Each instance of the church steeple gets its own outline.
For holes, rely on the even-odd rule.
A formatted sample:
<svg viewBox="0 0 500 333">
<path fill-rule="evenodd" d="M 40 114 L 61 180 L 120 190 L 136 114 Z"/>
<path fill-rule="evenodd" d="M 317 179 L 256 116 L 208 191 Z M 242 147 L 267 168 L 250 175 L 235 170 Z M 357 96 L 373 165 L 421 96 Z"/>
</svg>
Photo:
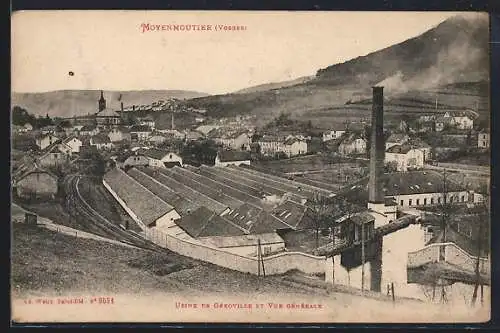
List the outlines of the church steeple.
<svg viewBox="0 0 500 333">
<path fill-rule="evenodd" d="M 99 109 L 98 107 L 99 112 L 105 109 L 106 107 L 106 101 L 103 96 L 103 92 L 101 89 L 101 93 L 100 98 L 98 102 L 99 106 Z"/>
</svg>

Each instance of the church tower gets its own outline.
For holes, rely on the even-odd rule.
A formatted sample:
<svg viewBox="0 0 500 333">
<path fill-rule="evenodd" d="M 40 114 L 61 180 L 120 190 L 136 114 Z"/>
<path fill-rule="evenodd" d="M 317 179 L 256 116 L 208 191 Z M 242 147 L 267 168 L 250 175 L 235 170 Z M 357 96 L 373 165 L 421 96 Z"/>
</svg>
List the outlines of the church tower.
<svg viewBox="0 0 500 333">
<path fill-rule="evenodd" d="M 101 94 L 100 98 L 98 102 L 99 106 L 99 109 L 98 107 L 99 112 L 105 109 L 106 107 L 106 101 L 103 96 L 103 92 L 101 89 Z"/>
</svg>

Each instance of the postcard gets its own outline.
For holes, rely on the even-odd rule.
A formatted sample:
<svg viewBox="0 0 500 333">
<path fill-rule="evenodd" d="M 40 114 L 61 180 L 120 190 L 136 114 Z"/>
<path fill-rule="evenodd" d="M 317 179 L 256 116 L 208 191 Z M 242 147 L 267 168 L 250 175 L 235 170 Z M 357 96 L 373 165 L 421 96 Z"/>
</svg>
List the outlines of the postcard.
<svg viewBox="0 0 500 333">
<path fill-rule="evenodd" d="M 489 18 L 487 13 L 441 12 L 135 11 L 58 11 L 16 11 L 12 16 L 11 192 L 12 197 L 11 298 L 13 323 L 393 323 L 447 323 L 484 322 L 490 319 L 490 187 Z"/>
</svg>

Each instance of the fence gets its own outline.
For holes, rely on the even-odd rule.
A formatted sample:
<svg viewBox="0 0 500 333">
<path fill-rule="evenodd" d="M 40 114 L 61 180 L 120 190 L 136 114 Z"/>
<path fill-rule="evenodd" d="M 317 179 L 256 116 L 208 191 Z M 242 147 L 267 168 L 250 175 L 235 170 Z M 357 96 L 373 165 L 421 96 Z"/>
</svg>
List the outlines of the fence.
<svg viewBox="0 0 500 333">
<path fill-rule="evenodd" d="M 145 229 L 145 234 L 146 238 L 158 245 L 168 249 L 179 254 L 230 269 L 246 273 L 258 274 L 259 270 L 258 265 L 258 259 L 255 257 L 249 257 L 236 254 L 201 243 L 195 240 L 187 240 L 178 238 L 170 234 L 167 234 L 156 228 Z M 281 274 L 294 269 L 301 271 L 308 274 L 321 274 L 325 272 L 325 257 L 320 257 L 298 252 L 285 252 L 263 258 L 265 270 L 267 275 Z"/>
<path fill-rule="evenodd" d="M 428 263 L 436 262 L 440 262 L 440 247 L 444 247 L 444 261 L 462 268 L 466 270 L 474 271 L 477 263 L 477 258 L 469 254 L 459 247 L 454 243 L 436 243 L 427 246 L 420 250 L 408 253 L 408 267 L 418 267 Z M 490 263 L 488 259 L 484 258 L 479 258 L 479 269 L 482 274 L 490 274 Z"/>
</svg>

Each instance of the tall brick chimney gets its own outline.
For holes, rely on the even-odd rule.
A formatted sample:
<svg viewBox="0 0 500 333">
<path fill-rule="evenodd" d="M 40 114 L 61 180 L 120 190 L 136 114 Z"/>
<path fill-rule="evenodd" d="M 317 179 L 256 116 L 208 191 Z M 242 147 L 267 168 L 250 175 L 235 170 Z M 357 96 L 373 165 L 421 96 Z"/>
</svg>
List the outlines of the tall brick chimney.
<svg viewBox="0 0 500 333">
<path fill-rule="evenodd" d="M 385 146 L 384 138 L 383 113 L 383 87 L 374 86 L 373 90 L 372 113 L 371 130 L 370 165 L 369 182 L 369 200 L 368 207 L 380 212 L 380 205 L 384 205 L 384 197 L 382 179 L 384 172 Z"/>
</svg>

